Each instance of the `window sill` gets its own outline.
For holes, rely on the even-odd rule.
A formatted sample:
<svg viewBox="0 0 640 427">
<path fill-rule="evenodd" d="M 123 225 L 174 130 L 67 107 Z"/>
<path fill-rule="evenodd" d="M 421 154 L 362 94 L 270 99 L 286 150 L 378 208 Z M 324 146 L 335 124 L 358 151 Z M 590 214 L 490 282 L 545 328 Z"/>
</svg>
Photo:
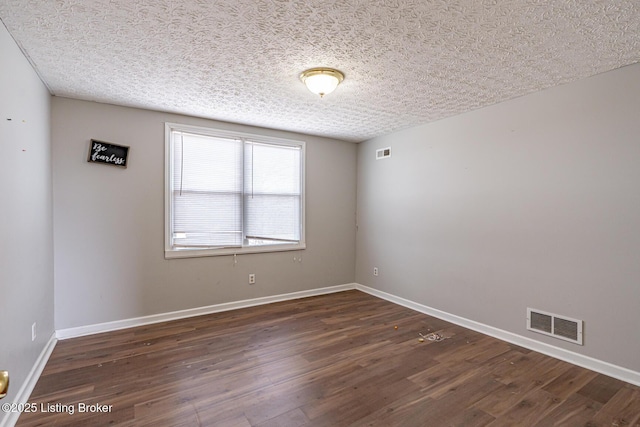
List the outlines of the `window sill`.
<svg viewBox="0 0 640 427">
<path fill-rule="evenodd" d="M 165 259 L 189 258 L 218 256 L 235 255 L 259 253 L 264 253 L 302 250 L 306 248 L 306 243 L 301 243 L 299 244 L 267 245 L 263 246 L 252 246 L 233 248 L 207 249 L 165 249 Z"/>
</svg>

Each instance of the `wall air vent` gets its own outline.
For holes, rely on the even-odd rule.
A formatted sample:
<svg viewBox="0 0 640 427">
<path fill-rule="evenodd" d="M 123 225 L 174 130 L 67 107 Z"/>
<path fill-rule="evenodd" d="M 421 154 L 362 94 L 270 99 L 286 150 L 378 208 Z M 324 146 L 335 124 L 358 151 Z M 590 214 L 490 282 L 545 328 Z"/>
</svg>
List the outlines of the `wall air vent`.
<svg viewBox="0 0 640 427">
<path fill-rule="evenodd" d="M 583 321 L 549 313 L 535 309 L 527 308 L 527 329 L 536 332 L 581 345 L 583 345 Z"/>
<path fill-rule="evenodd" d="M 384 148 L 376 150 L 376 159 L 378 160 L 386 158 L 391 157 L 391 148 L 389 147 L 385 148 Z"/>
</svg>

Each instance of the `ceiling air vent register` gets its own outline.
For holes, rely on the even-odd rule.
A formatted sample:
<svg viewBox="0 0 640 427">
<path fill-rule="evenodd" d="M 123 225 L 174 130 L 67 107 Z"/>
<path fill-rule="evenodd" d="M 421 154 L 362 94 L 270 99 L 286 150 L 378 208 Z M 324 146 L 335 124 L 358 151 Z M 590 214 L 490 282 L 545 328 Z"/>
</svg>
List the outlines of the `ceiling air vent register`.
<svg viewBox="0 0 640 427">
<path fill-rule="evenodd" d="M 535 309 L 527 308 L 527 329 L 536 332 L 581 345 L 583 345 L 583 321 L 553 314 Z"/>
<path fill-rule="evenodd" d="M 391 157 L 391 148 L 389 147 L 385 148 L 377 149 L 376 152 L 376 160 L 378 160 Z"/>
</svg>

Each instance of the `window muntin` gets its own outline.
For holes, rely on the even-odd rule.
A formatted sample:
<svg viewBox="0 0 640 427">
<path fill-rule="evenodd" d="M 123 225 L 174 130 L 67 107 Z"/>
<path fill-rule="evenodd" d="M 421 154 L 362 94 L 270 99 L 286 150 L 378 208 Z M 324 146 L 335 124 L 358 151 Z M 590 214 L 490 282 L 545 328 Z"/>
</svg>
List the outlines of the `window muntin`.
<svg viewBox="0 0 640 427">
<path fill-rule="evenodd" d="M 304 142 L 278 139 L 175 124 L 166 124 L 166 217 L 165 256 L 169 258 L 304 249 Z"/>
</svg>

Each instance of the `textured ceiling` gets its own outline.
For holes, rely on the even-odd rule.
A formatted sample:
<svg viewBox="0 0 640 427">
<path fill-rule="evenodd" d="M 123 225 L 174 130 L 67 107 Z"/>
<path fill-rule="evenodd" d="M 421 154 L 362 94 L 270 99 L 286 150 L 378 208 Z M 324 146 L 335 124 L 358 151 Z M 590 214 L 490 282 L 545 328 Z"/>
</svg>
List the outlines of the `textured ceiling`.
<svg viewBox="0 0 640 427">
<path fill-rule="evenodd" d="M 159 110 L 356 141 L 460 113 L 640 61 L 640 1 L 590 0 L 305 0 L 1 0 L 0 17 L 54 95 Z M 347 76 L 335 92 L 321 99 L 308 92 L 298 77 L 303 70 L 319 66 L 335 67 Z"/>
</svg>

